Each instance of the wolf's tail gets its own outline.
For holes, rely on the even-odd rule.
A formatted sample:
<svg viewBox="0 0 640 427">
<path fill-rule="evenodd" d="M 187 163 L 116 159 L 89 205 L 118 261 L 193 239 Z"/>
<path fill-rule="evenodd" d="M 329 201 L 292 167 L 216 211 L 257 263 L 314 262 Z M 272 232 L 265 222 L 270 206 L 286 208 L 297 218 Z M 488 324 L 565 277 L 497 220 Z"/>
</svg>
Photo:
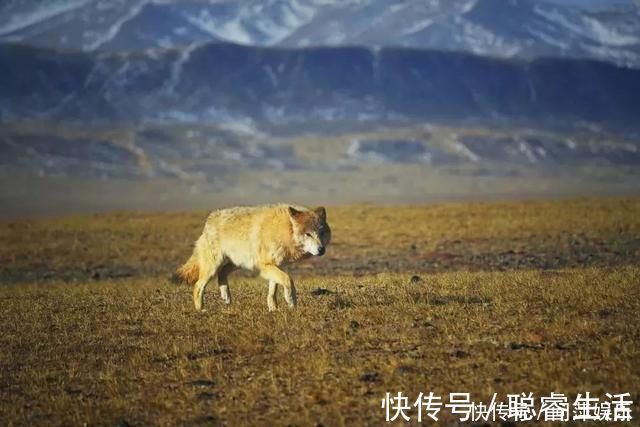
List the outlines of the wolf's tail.
<svg viewBox="0 0 640 427">
<path fill-rule="evenodd" d="M 174 283 L 185 283 L 192 285 L 198 280 L 199 276 L 199 266 L 195 252 L 187 261 L 187 262 L 177 269 L 171 278 Z"/>
</svg>

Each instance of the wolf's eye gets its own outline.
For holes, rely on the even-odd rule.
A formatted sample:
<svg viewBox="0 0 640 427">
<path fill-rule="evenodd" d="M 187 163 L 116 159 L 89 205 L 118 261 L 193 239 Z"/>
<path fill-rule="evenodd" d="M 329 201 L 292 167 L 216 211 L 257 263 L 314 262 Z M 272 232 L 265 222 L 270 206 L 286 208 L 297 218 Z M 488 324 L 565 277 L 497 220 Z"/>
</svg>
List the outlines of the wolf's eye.
<svg viewBox="0 0 640 427">
<path fill-rule="evenodd" d="M 304 234 L 308 237 L 312 237 L 312 234 L 308 232 Z"/>
</svg>

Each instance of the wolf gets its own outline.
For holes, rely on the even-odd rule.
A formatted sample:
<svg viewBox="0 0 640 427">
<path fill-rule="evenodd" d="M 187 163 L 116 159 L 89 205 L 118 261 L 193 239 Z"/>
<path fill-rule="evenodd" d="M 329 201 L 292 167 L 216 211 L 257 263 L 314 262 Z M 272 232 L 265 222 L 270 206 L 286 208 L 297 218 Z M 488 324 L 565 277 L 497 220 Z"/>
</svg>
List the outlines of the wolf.
<svg viewBox="0 0 640 427">
<path fill-rule="evenodd" d="M 267 307 L 270 312 L 277 309 L 275 296 L 279 285 L 283 286 L 285 299 L 289 307 L 293 308 L 296 304 L 296 289 L 290 276 L 279 267 L 284 265 L 306 259 L 312 256 L 323 256 L 331 239 L 331 230 L 327 221 L 326 209 L 322 207 L 310 209 L 301 206 L 282 204 L 228 208 L 214 211 L 209 214 L 202 233 L 195 243 L 192 255 L 187 262 L 176 270 L 174 278 L 194 285 L 193 292 L 193 302 L 197 311 L 203 311 L 203 294 L 208 283 L 216 276 L 222 299 L 226 304 L 231 304 L 231 297 L 228 281 L 229 274 L 239 268 L 258 271 L 261 277 L 268 281 Z"/>
</svg>

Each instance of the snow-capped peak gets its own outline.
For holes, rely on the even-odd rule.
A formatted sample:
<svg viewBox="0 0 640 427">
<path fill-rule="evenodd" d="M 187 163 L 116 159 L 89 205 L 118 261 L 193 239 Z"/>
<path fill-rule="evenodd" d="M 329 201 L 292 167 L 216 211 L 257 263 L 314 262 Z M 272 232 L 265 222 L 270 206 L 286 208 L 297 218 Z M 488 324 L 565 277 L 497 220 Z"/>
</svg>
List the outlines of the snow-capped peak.
<svg viewBox="0 0 640 427">
<path fill-rule="evenodd" d="M 640 68 L 640 5 L 630 0 L 404 0 L 245 0 L 51 0 L 34 7 L 30 0 L 13 0 L 0 3 L 0 41 L 18 41 L 35 45 L 67 49 L 114 51 L 180 46 L 222 41 L 248 45 L 293 47 L 351 45 L 378 46 L 399 46 L 472 52 L 476 54 L 507 57 L 563 56 L 592 58 Z"/>
</svg>

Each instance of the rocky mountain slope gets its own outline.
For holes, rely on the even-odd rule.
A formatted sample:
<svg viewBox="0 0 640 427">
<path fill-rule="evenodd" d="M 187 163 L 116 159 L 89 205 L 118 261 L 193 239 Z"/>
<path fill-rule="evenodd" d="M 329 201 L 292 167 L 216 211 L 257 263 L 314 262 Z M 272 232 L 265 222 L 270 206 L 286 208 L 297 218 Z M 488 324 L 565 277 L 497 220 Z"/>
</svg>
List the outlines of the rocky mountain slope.
<svg viewBox="0 0 640 427">
<path fill-rule="evenodd" d="M 263 123 L 328 122 L 350 121 L 360 122 L 417 120 L 516 121 L 548 125 L 579 122 L 589 122 L 624 128 L 637 128 L 640 112 L 640 71 L 588 60 L 542 59 L 529 61 L 490 59 L 467 54 L 421 50 L 350 48 L 269 49 L 225 44 L 211 44 L 192 48 L 153 50 L 128 53 L 67 53 L 13 45 L 0 45 L 0 67 L 4 74 L 0 84 L 0 117 L 6 120 L 18 118 L 43 118 L 71 119 L 95 122 L 152 120 L 217 122 L 247 120 Z"/>
<path fill-rule="evenodd" d="M 528 58 L 542 56 L 591 58 L 628 66 L 640 66 L 640 6 L 631 0 L 591 0 L 580 2 L 564 0 L 410 0 L 356 0 L 342 1 L 320 0 L 180 0 L 56 0 L 35 4 L 29 0 L 11 0 L 0 4 L 0 41 L 12 41 L 47 47 L 92 51 L 113 51 L 182 46 L 219 41 L 249 45 L 293 47 L 312 46 L 372 46 L 424 48 L 470 52 L 491 56 Z"/>
</svg>

